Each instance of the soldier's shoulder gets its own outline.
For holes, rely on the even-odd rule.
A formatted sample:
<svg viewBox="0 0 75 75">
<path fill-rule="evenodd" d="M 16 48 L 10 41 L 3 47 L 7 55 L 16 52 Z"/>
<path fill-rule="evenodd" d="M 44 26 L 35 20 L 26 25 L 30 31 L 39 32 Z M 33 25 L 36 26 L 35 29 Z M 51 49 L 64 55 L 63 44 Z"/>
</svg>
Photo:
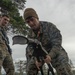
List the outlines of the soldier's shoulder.
<svg viewBox="0 0 75 75">
<path fill-rule="evenodd" d="M 49 28 L 53 27 L 56 28 L 56 25 L 51 22 L 45 21 L 40 21 L 41 25 L 47 27 L 51 27 Z"/>
<path fill-rule="evenodd" d="M 41 24 L 46 25 L 55 26 L 52 22 L 46 21 L 40 21 Z"/>
<path fill-rule="evenodd" d="M 43 28 L 44 27 L 46 29 L 53 31 L 60 31 L 56 25 L 51 22 L 46 21 L 42 21 L 40 22 Z"/>
</svg>

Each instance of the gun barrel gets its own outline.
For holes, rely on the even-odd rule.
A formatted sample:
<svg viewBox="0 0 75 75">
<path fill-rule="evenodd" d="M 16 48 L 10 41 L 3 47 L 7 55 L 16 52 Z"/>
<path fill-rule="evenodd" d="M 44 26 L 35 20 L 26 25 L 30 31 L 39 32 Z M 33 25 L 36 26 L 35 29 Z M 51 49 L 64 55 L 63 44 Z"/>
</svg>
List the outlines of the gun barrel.
<svg viewBox="0 0 75 75">
<path fill-rule="evenodd" d="M 28 41 L 31 42 L 38 44 L 41 43 L 36 39 L 34 39 L 28 38 Z"/>
</svg>

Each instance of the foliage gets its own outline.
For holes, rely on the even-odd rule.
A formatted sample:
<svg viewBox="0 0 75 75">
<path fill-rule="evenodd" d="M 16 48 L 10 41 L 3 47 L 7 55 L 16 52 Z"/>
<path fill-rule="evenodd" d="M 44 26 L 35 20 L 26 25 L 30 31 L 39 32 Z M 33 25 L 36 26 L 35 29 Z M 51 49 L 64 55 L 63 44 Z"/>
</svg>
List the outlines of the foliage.
<svg viewBox="0 0 75 75">
<path fill-rule="evenodd" d="M 25 4 L 26 0 L 0 0 L 0 7 L 5 10 L 8 11 L 12 11 L 16 9 L 24 9 L 25 8 Z"/>
<path fill-rule="evenodd" d="M 21 61 L 15 62 L 15 66 L 17 70 L 17 72 L 20 72 L 18 73 L 23 74 L 26 70 L 26 61 L 25 61 L 19 60 Z"/>
<path fill-rule="evenodd" d="M 26 1 L 27 0 L 13 0 L 13 1 L 19 9 L 23 9 L 25 6 L 24 5 Z"/>
<path fill-rule="evenodd" d="M 9 14 L 11 19 L 10 23 L 11 23 L 12 26 L 11 27 L 13 28 L 13 32 L 16 33 L 20 33 L 26 35 L 27 29 L 28 28 L 25 23 L 22 17 L 23 16 L 20 16 L 19 10 L 23 10 L 25 7 L 26 0 L 0 0 L 0 4 L 2 15 L 4 13 L 5 14 Z"/>
</svg>

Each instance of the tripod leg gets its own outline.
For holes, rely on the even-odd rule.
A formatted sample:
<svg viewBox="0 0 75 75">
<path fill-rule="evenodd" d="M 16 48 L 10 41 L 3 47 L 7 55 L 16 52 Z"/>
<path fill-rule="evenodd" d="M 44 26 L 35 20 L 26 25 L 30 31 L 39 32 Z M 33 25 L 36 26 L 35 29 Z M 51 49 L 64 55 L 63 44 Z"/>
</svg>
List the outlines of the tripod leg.
<svg viewBox="0 0 75 75">
<path fill-rule="evenodd" d="M 51 71 L 52 75 L 56 75 L 55 74 L 51 65 L 49 64 L 47 64 L 49 68 L 49 71 Z"/>
<path fill-rule="evenodd" d="M 40 67 L 41 75 L 44 75 L 42 67 Z"/>
</svg>

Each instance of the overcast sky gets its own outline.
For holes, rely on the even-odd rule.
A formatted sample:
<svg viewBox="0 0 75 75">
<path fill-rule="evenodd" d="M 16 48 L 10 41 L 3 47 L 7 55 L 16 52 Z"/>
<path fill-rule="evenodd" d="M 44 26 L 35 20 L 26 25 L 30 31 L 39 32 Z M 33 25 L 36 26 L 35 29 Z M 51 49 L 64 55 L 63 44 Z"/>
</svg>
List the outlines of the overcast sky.
<svg viewBox="0 0 75 75">
<path fill-rule="evenodd" d="M 74 64 L 75 62 L 75 0 L 27 0 L 26 7 L 26 8 L 30 7 L 35 9 L 37 12 L 39 16 L 39 19 L 44 21 L 48 21 L 53 23 L 58 27 L 61 32 L 63 38 L 62 42 L 62 46 L 64 47 L 68 54 L 70 58 L 73 62 Z M 16 45 L 12 46 L 12 42 L 10 45 L 11 45 L 13 52 L 13 59 L 15 60 L 20 58 L 23 59 L 21 58 L 25 59 L 25 47 L 27 46 L 23 45 L 24 46 L 20 45 Z M 21 15 L 23 15 L 23 11 L 20 11 Z"/>
</svg>

